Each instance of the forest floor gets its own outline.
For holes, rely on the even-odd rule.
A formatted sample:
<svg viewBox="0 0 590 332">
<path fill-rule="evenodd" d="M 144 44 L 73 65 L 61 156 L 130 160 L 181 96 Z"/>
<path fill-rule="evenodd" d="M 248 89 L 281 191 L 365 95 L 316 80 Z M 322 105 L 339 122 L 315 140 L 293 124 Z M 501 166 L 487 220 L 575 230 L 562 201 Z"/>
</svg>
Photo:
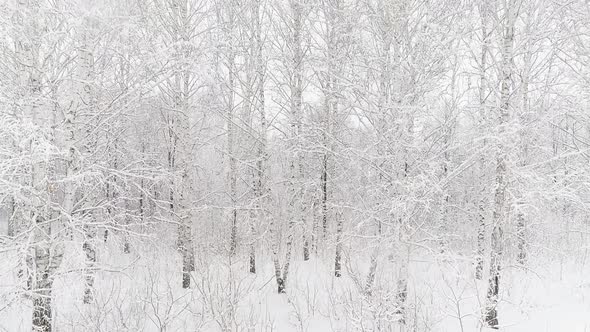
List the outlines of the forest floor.
<svg viewBox="0 0 590 332">
<path fill-rule="evenodd" d="M 179 259 L 172 249 L 168 250 L 136 247 L 132 254 L 122 255 L 119 246 L 104 247 L 99 258 L 103 263 L 95 274 L 95 297 L 91 304 L 82 304 L 83 280 L 79 273 L 74 273 L 82 257 L 69 257 L 62 266 L 53 288 L 55 331 L 280 331 L 417 331 L 456 332 L 487 331 L 481 327 L 480 303 L 485 300 L 486 282 L 474 280 L 470 262 L 459 257 L 434 260 L 427 258 L 412 261 L 409 282 L 405 330 L 401 328 L 394 299 L 395 277 L 393 264 L 386 259 L 382 260 L 372 297 L 368 297 L 358 290 L 357 284 L 364 284 L 368 259 L 358 261 L 358 265 L 347 264 L 343 277 L 335 278 L 327 259 L 316 258 L 306 262 L 294 260 L 288 284 L 288 294 L 277 295 L 271 260 L 267 257 L 259 260 L 259 274 L 248 274 L 245 264 L 235 263 L 226 258 L 199 257 L 190 290 L 180 288 Z M 552 264 L 527 269 L 505 266 L 503 270 L 499 316 L 502 332 L 590 332 L 590 269 L 578 261 L 570 264 Z M 17 292 L 16 278 L 17 264 L 15 257 L 5 253 L 0 269 L 0 331 L 18 332 L 30 331 L 31 301 Z M 532 267 L 542 265 L 531 262 Z"/>
</svg>

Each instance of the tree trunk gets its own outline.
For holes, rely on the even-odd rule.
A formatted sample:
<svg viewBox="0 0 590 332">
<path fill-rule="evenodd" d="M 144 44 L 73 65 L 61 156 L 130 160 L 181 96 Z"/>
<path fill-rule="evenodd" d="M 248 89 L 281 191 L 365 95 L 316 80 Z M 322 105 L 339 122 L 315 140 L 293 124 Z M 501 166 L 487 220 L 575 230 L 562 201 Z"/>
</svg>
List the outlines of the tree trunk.
<svg viewBox="0 0 590 332">
<path fill-rule="evenodd" d="M 398 248 L 398 275 L 396 295 L 396 302 L 397 308 L 396 313 L 399 317 L 399 321 L 402 325 L 406 323 L 406 302 L 408 295 L 408 277 L 409 253 L 409 244 L 407 244 L 403 238 L 400 238 Z M 402 227 L 399 228 L 403 233 Z"/>
<path fill-rule="evenodd" d="M 480 199 L 478 202 L 477 212 L 478 218 L 477 247 L 476 261 L 475 276 L 477 280 L 481 280 L 483 278 L 484 260 L 485 251 L 486 219 L 485 217 L 486 203 L 484 196 L 486 194 L 484 185 L 483 188 Z"/>
<path fill-rule="evenodd" d="M 487 196 L 486 169 L 487 159 L 484 153 L 480 159 L 480 168 L 482 180 L 481 182 L 480 195 L 477 207 L 477 248 L 476 259 L 475 276 L 477 280 L 483 279 L 484 259 L 486 245 L 485 241 L 486 235 L 486 224 Z M 480 71 L 479 101 L 480 113 L 480 127 L 485 126 L 484 120 L 487 112 L 487 106 L 486 108 L 488 90 L 487 87 L 487 60 L 490 44 L 491 31 L 488 31 L 488 24 L 489 10 L 487 2 L 483 1 L 479 6 L 481 19 L 482 41 L 481 48 Z M 487 143 L 484 139 L 484 145 Z"/>
<path fill-rule="evenodd" d="M 381 241 L 383 232 L 382 221 L 377 219 L 375 222 L 376 226 L 376 230 L 375 234 L 378 242 L 371 254 L 369 271 L 368 274 L 365 286 L 365 292 L 369 297 L 372 293 L 373 289 L 377 270 L 378 266 L 378 258 L 381 248 Z"/>
<path fill-rule="evenodd" d="M 328 229 L 328 169 L 328 156 L 326 152 L 322 158 L 321 178 L 320 183 L 321 181 L 321 189 L 322 193 L 321 198 L 322 220 L 322 237 L 324 241 L 327 239 Z"/>
<path fill-rule="evenodd" d="M 397 255 L 398 273 L 396 297 L 397 310 L 396 312 L 399 316 L 399 321 L 402 325 L 406 323 L 406 302 L 408 295 L 409 262 L 410 256 L 410 247 L 405 217 L 399 217 L 397 221 L 396 230 L 397 249 L 398 251 Z M 413 144 L 414 136 L 414 121 L 411 114 L 405 114 L 406 127 L 403 133 L 404 148 L 402 148 L 403 164 L 401 183 L 407 183 L 411 172 L 409 160 L 410 160 L 410 152 L 409 147 Z"/>
<path fill-rule="evenodd" d="M 132 211 L 129 205 L 129 201 L 125 200 L 124 206 L 123 229 L 123 254 L 127 254 L 131 253 L 131 246 L 129 236 L 129 234 L 131 226 L 131 217 Z"/>
<path fill-rule="evenodd" d="M 289 7 L 290 13 L 288 38 L 292 52 L 287 64 L 287 68 L 292 74 L 288 83 L 289 93 L 289 104 L 290 108 L 289 117 L 289 150 L 290 154 L 289 159 L 289 180 L 287 189 L 289 202 L 288 201 L 287 222 L 287 236 L 285 252 L 285 260 L 281 271 L 278 259 L 278 250 L 276 244 L 273 249 L 275 272 L 278 293 L 284 293 L 286 289 L 288 280 L 294 238 L 295 224 L 302 217 L 303 213 L 302 195 L 303 191 L 301 178 L 303 174 L 303 169 L 301 153 L 301 137 L 300 137 L 302 110 L 303 82 L 303 59 L 304 55 L 302 47 L 303 17 L 303 7 L 301 3 L 295 0 L 289 0 Z"/>
<path fill-rule="evenodd" d="M 264 221 L 267 198 L 266 182 L 267 148 L 267 128 L 265 96 L 266 64 L 264 57 L 264 43 L 262 31 L 262 23 L 263 13 L 261 13 L 261 8 L 262 0 L 253 0 L 251 3 L 251 12 L 253 20 L 252 30 L 254 36 L 253 55 L 253 61 L 255 73 L 253 82 L 255 93 L 253 93 L 254 100 L 253 104 L 257 106 L 259 117 L 259 122 L 257 148 L 255 186 L 255 206 L 256 216 L 252 219 L 251 232 L 250 259 L 250 273 L 256 273 L 256 242 L 257 230 L 254 223 Z"/>
<path fill-rule="evenodd" d="M 96 263 L 96 253 L 93 242 L 94 238 L 94 231 L 89 228 L 94 227 L 90 225 L 84 225 L 84 240 L 82 248 L 85 254 L 86 261 L 85 266 L 85 288 L 84 292 L 83 303 L 87 304 L 91 303 L 93 299 L 94 271 Z"/>
<path fill-rule="evenodd" d="M 277 290 L 278 294 L 282 294 L 286 292 L 287 281 L 289 273 L 289 269 L 290 265 L 293 240 L 294 223 L 291 219 L 288 223 L 288 232 L 286 245 L 285 262 L 281 270 L 279 259 L 279 253 L 277 244 L 273 243 L 272 247 L 273 255 L 273 260 L 275 276 L 275 279 L 277 283 Z M 271 225 L 271 229 L 275 228 L 274 227 L 274 221 Z M 280 238 L 275 238 L 274 241 L 280 241 Z"/>
<path fill-rule="evenodd" d="M 105 198 L 107 203 L 106 207 L 107 215 L 109 219 L 112 219 L 112 210 L 111 206 L 112 202 L 110 192 L 110 180 L 108 177 L 105 182 Z M 103 243 L 107 243 L 109 235 L 109 231 L 108 228 L 104 230 L 103 237 Z"/>
<path fill-rule="evenodd" d="M 52 310 L 51 287 L 52 287 L 51 282 L 44 282 L 39 285 L 40 287 L 33 296 L 33 306 L 32 329 L 35 332 L 52 332 Z"/>
<path fill-rule="evenodd" d="M 341 277 L 342 273 L 341 271 L 342 267 L 341 266 L 342 244 L 343 222 L 343 216 L 341 211 L 336 214 L 336 241 L 335 264 L 335 277 Z"/>
<path fill-rule="evenodd" d="M 290 269 L 289 271 L 291 260 L 291 256 L 293 244 L 293 235 L 294 227 L 293 222 L 289 222 L 290 225 L 288 231 L 286 246 L 285 262 L 283 266 L 281 282 L 282 283 L 278 283 L 279 289 L 279 293 L 281 293 L 281 288 L 283 294 L 286 288 Z"/>
<path fill-rule="evenodd" d="M 16 212 L 17 205 L 14 198 L 13 196 L 9 197 L 9 201 L 7 211 L 7 235 L 8 237 L 12 237 L 16 235 L 15 228 L 15 224 L 16 218 L 15 220 Z"/>
<path fill-rule="evenodd" d="M 33 256 L 31 260 L 34 272 L 31 281 L 31 287 L 33 299 L 33 310 L 32 323 L 33 331 L 46 332 L 51 331 L 52 327 L 52 286 L 55 273 L 62 261 L 63 255 L 62 247 L 56 244 L 56 239 L 52 238 L 51 225 L 51 221 L 46 221 L 43 217 L 36 217 L 34 234 L 35 244 L 33 248 Z"/>
<path fill-rule="evenodd" d="M 365 286 L 365 294 L 368 296 L 372 295 L 375 280 L 378 264 L 378 258 L 379 246 L 376 246 L 371 255 L 370 262 L 369 270 Z"/>
<path fill-rule="evenodd" d="M 304 227 L 302 228 L 304 228 L 303 233 L 304 231 L 303 238 L 303 260 L 307 262 L 310 258 L 310 226 L 308 222 L 307 223 L 307 218 L 303 217 L 305 218 L 303 223 Z"/>
<path fill-rule="evenodd" d="M 312 219 L 311 236 L 310 234 L 311 240 L 311 252 L 316 256 L 318 252 L 318 241 L 319 237 L 318 235 L 320 232 L 319 225 L 319 221 L 320 215 L 318 206 L 319 204 L 318 199 L 314 195 L 312 203 L 312 213 L 311 217 Z"/>
<path fill-rule="evenodd" d="M 249 272 L 253 274 L 256 274 L 256 264 L 255 245 L 253 244 L 250 245 L 249 262 Z"/>
<path fill-rule="evenodd" d="M 195 271 L 194 262 L 194 256 L 192 243 L 192 239 L 190 227 L 183 225 L 181 231 L 181 246 L 180 251 L 182 259 L 182 288 L 190 288 L 191 280 L 191 272 Z"/>
<path fill-rule="evenodd" d="M 85 32 L 83 43 L 78 52 L 78 78 L 81 83 L 78 95 L 80 99 L 77 105 L 79 107 L 72 114 L 72 122 L 75 122 L 75 117 L 81 117 L 84 113 L 88 118 L 92 118 L 94 111 L 93 88 L 91 84 L 93 78 L 94 62 L 94 57 L 92 52 L 88 43 L 88 37 Z M 85 286 L 83 298 L 83 302 L 87 304 L 91 302 L 93 298 L 94 270 L 96 259 L 96 254 L 94 246 L 95 229 L 94 228 L 95 218 L 93 212 L 90 212 L 90 222 L 86 220 L 82 229 L 83 233 L 83 242 L 82 247 L 85 254 Z M 68 144 L 71 150 L 71 155 L 68 167 L 71 171 L 71 176 L 79 170 L 79 163 L 73 150 L 76 141 L 74 124 L 70 123 L 70 140 Z M 85 144 L 79 149 L 86 154 L 90 154 L 89 148 L 89 144 Z"/>
<path fill-rule="evenodd" d="M 174 137 L 171 156 L 173 163 L 176 178 L 172 187 L 171 208 L 174 212 L 178 223 L 177 231 L 178 245 L 177 249 L 181 257 L 182 288 L 190 288 L 191 282 L 191 274 L 195 269 L 193 237 L 192 231 L 193 215 L 191 209 L 193 189 L 193 174 L 192 169 L 193 159 L 191 127 L 192 113 L 190 99 L 193 93 L 191 79 L 192 75 L 190 69 L 184 69 L 175 73 L 173 85 L 174 97 L 174 109 L 178 114 L 172 114 Z M 179 19 L 172 24 L 175 33 L 173 37 L 176 43 L 182 44 L 177 49 L 177 55 L 187 60 L 193 55 L 189 45 L 191 41 L 191 23 L 187 3 L 172 3 L 174 14 L 179 15 L 173 19 Z"/>
<path fill-rule="evenodd" d="M 229 164 L 228 175 L 227 173 L 230 204 L 229 225 L 230 223 L 229 246 L 229 253 L 231 257 L 236 254 L 238 243 L 238 234 L 237 183 L 238 173 L 237 166 L 237 141 L 238 137 L 235 122 L 237 118 L 235 114 L 236 107 L 235 102 L 236 79 L 239 79 L 236 74 L 236 47 L 234 39 L 234 35 L 236 27 L 236 10 L 238 5 L 230 1 L 222 10 L 227 16 L 223 21 L 225 38 L 227 65 L 227 80 L 225 83 L 227 86 L 226 95 L 226 105 L 227 149 L 227 153 Z"/>
<path fill-rule="evenodd" d="M 491 241 L 491 254 L 490 271 L 485 314 L 485 321 L 490 328 L 498 329 L 498 317 L 497 308 L 500 286 L 501 264 L 503 252 L 503 226 L 505 222 L 506 207 L 507 169 L 507 155 L 506 150 L 502 143 L 499 143 L 497 148 L 496 161 L 496 186 L 494 198 L 493 227 Z M 499 111 L 499 136 L 502 140 L 504 132 L 509 119 L 510 95 L 510 89 L 512 70 L 514 27 L 515 13 L 513 12 L 512 3 L 506 3 L 505 11 L 506 19 L 503 38 L 502 59 L 501 96 L 501 103 Z"/>
<path fill-rule="evenodd" d="M 516 226 L 517 244 L 518 249 L 517 258 L 517 263 L 522 266 L 525 266 L 527 261 L 527 251 L 526 230 L 525 215 L 520 209 L 523 207 L 519 207 L 519 210 L 517 214 L 517 222 Z"/>
<path fill-rule="evenodd" d="M 526 24 L 524 33 L 525 37 L 525 49 L 523 74 L 521 77 L 521 88 L 522 99 L 520 121 L 522 128 L 520 135 L 520 166 L 523 167 L 527 166 L 529 162 L 528 158 L 528 148 L 527 133 L 530 131 L 526 128 L 530 125 L 527 120 L 529 117 L 529 84 L 532 58 L 531 39 L 531 19 L 532 13 L 528 12 L 526 20 Z M 517 263 L 522 266 L 525 266 L 527 261 L 527 250 L 526 225 L 525 202 L 522 196 L 517 205 L 517 222 L 516 226 L 517 244 Z M 521 191 L 521 196 L 523 195 Z"/>
</svg>

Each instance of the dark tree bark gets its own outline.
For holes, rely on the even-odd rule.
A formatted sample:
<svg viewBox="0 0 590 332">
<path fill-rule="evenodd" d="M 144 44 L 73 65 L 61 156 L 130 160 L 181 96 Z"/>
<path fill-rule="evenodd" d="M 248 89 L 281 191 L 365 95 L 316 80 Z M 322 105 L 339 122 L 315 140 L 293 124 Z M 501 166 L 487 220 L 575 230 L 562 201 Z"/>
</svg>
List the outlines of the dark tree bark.
<svg viewBox="0 0 590 332">
<path fill-rule="evenodd" d="M 328 204 L 327 206 L 328 198 L 328 155 L 325 153 L 322 160 L 321 179 L 320 178 L 322 194 L 321 200 L 322 218 L 322 232 L 323 230 L 322 236 L 325 241 L 327 239 L 328 229 Z"/>
<path fill-rule="evenodd" d="M 485 185 L 483 191 L 482 189 L 481 197 L 478 203 L 477 212 L 478 225 L 477 240 L 476 266 L 475 271 L 475 276 L 477 280 L 481 280 L 483 278 L 484 260 L 485 250 L 486 220 L 485 215 L 486 201 L 483 196 L 485 193 Z"/>
<path fill-rule="evenodd" d="M 336 229 L 336 242 L 335 265 L 335 277 L 341 277 L 342 273 L 341 259 L 342 251 L 342 241 L 343 223 L 343 219 L 342 212 L 337 212 Z"/>
<path fill-rule="evenodd" d="M 310 258 L 310 243 L 308 237 L 308 235 L 304 235 L 303 248 L 303 259 L 304 261 L 308 261 Z"/>
<path fill-rule="evenodd" d="M 94 269 L 96 264 L 96 252 L 93 243 L 94 235 L 94 231 L 88 229 L 93 226 L 86 225 L 84 234 L 85 234 L 83 245 L 83 250 L 85 254 L 86 261 L 85 282 L 85 287 L 83 299 L 83 303 L 88 304 L 92 302 L 93 298 L 94 273 Z"/>
<path fill-rule="evenodd" d="M 249 272 L 253 274 L 257 273 L 256 272 L 256 262 L 255 247 L 253 243 L 250 248 L 249 261 Z"/>
<path fill-rule="evenodd" d="M 526 265 L 527 259 L 527 248 L 526 231 L 525 216 L 523 212 L 519 211 L 517 215 L 517 223 L 516 227 L 517 243 L 518 250 L 517 257 L 517 263 L 522 266 Z"/>
<path fill-rule="evenodd" d="M 43 289 L 38 291 L 34 294 L 33 303 L 32 331 L 36 332 L 52 332 L 52 312 L 51 289 L 51 283 L 48 282 L 43 285 Z"/>
</svg>

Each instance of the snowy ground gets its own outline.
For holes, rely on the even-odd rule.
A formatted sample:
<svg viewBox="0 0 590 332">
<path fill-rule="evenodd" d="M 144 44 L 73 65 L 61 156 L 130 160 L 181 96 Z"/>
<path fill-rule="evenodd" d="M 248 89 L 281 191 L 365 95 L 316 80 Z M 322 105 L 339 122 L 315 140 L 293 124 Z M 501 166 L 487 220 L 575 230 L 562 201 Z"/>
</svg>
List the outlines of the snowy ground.
<svg viewBox="0 0 590 332">
<path fill-rule="evenodd" d="M 392 297 L 387 285 L 394 284 L 387 267 L 381 270 L 373 296 L 369 299 L 360 294 L 354 280 L 356 273 L 366 274 L 366 265 L 348 264 L 345 277 L 333 278 L 330 265 L 317 258 L 307 262 L 294 261 L 286 295 L 277 295 L 271 262 L 268 258 L 256 277 L 247 273 L 245 265 L 229 261 L 225 258 L 201 259 L 190 290 L 180 288 L 179 262 L 173 251 L 151 250 L 147 245 L 123 256 L 118 246 L 104 248 L 102 256 L 104 270 L 96 273 L 96 300 L 91 304 L 82 304 L 82 280 L 73 273 L 64 273 L 54 284 L 55 331 L 366 331 L 481 331 L 479 308 L 485 296 L 486 284 L 473 279 L 470 261 L 449 258 L 435 261 L 426 257 L 412 261 L 412 268 L 405 330 L 398 324 Z M 519 332 L 563 332 L 590 331 L 590 271 L 572 263 L 573 269 L 557 265 L 553 268 L 524 270 L 508 266 L 504 270 L 501 305 L 499 309 L 502 331 Z M 15 266 L 7 261 L 2 266 L 2 304 L 0 308 L 0 331 L 30 331 L 31 303 L 25 298 L 14 294 Z M 76 265 L 76 257 L 72 257 L 62 268 L 63 272 Z"/>
</svg>

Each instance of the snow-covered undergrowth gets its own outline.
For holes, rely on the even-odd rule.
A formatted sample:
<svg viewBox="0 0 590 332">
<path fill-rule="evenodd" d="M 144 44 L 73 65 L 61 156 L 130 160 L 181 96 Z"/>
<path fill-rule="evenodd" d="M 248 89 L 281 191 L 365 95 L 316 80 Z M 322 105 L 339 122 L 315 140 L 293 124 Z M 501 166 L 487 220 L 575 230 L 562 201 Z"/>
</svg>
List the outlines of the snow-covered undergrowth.
<svg viewBox="0 0 590 332">
<path fill-rule="evenodd" d="M 294 260 L 286 294 L 277 294 L 272 263 L 268 256 L 259 265 L 257 275 L 248 273 L 245 258 L 237 256 L 232 259 L 225 255 L 198 256 L 196 270 L 192 275 L 191 289 L 182 289 L 179 269 L 180 259 L 174 250 L 148 244 L 137 244 L 131 254 L 121 254 L 119 245 L 103 246 L 100 258 L 103 262 L 96 275 L 94 300 L 89 304 L 82 303 L 83 281 L 75 271 L 77 257 L 71 257 L 63 267 L 53 286 L 55 331 L 349 331 L 485 331 L 481 323 L 481 308 L 485 302 L 486 280 L 474 280 L 472 262 L 461 257 L 447 256 L 443 259 L 433 259 L 427 255 L 411 260 L 409 288 L 404 325 L 401 325 L 394 298 L 395 264 L 386 259 L 381 262 L 374 288 L 369 296 L 362 287 L 368 268 L 368 259 L 362 258 L 347 262 L 344 275 L 340 278 L 333 277 L 332 266 L 320 254 L 305 262 L 300 259 Z M 571 262 L 524 269 L 513 266 L 505 267 L 501 281 L 500 322 L 501 330 L 513 332 L 570 331 L 588 331 L 590 323 L 590 268 Z M 14 257 L 6 255 L 2 263 L 0 331 L 31 331 L 32 304 L 15 283 L 16 278 Z M 531 263 L 540 266 L 542 262 Z"/>
</svg>

